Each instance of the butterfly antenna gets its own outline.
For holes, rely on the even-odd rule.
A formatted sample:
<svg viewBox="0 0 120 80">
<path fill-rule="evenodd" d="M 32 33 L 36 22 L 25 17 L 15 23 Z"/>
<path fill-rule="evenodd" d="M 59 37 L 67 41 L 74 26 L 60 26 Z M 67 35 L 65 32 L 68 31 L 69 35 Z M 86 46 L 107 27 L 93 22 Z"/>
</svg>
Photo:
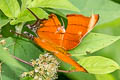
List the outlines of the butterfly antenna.
<svg viewBox="0 0 120 80">
<path fill-rule="evenodd" d="M 35 15 L 32 11 L 33 10 L 31 10 L 28 8 L 27 8 L 37 20 L 39 20 L 38 16 Z"/>
</svg>

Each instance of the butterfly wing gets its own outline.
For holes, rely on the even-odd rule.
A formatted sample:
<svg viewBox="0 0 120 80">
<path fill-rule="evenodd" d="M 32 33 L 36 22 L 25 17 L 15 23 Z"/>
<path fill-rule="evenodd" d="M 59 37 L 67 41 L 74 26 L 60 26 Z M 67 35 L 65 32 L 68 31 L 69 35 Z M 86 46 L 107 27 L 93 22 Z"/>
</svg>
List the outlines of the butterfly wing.
<svg viewBox="0 0 120 80">
<path fill-rule="evenodd" d="M 52 14 L 50 15 L 48 20 L 44 20 L 40 26 L 41 26 L 37 31 L 38 36 L 41 37 L 45 38 L 45 37 L 50 39 L 50 40 L 58 45 L 61 45 L 61 39 L 64 35 L 64 34 L 60 34 L 63 32 L 64 33 L 64 30 L 61 28 L 61 25 L 56 15 Z M 57 34 L 58 29 L 62 30 L 60 31 L 62 32 L 59 34 Z"/>
<path fill-rule="evenodd" d="M 68 15 L 67 14 L 68 23 L 67 27 L 66 32 L 64 35 L 63 44 L 62 42 L 62 47 L 66 50 L 70 50 L 76 47 L 80 42 L 85 35 L 90 31 L 91 31 L 97 22 L 99 18 L 99 15 L 93 15 L 90 17 L 86 17 L 82 15 L 72 14 Z"/>
<path fill-rule="evenodd" d="M 79 44 L 81 39 L 91 30 L 92 30 L 93 27 L 96 23 L 98 19 L 96 18 L 99 16 L 94 15 L 91 17 L 87 17 L 80 15 L 69 15 L 67 16 L 68 20 L 68 26 L 65 34 L 63 29 L 63 33 L 56 33 L 57 30 L 58 32 L 58 28 L 61 27 L 60 23 L 56 16 L 52 15 L 50 16 L 52 17 L 47 20 L 43 21 L 42 27 L 37 30 L 38 37 L 36 37 L 34 38 L 34 42 L 43 48 L 49 51 L 53 52 L 54 55 L 57 56 L 57 57 L 65 62 L 70 64 L 75 67 L 77 71 L 81 71 L 86 72 L 86 70 L 70 57 L 66 51 L 67 50 L 71 49 L 78 45 Z"/>
</svg>

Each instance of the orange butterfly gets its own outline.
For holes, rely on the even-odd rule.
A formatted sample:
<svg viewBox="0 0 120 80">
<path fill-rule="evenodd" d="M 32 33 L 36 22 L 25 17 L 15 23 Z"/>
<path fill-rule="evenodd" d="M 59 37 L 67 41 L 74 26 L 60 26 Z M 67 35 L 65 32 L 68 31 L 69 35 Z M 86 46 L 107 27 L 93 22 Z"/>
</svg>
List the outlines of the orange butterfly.
<svg viewBox="0 0 120 80">
<path fill-rule="evenodd" d="M 40 23 L 40 28 L 38 28 L 36 32 L 38 36 L 39 37 L 34 37 L 34 42 L 38 45 L 47 50 L 51 52 L 57 57 L 61 60 L 69 64 L 70 64 L 76 68 L 76 71 L 88 72 L 85 69 L 74 60 L 70 57 L 70 54 L 66 51 L 69 50 L 70 50 L 74 48 L 79 44 L 82 39 L 87 33 L 91 31 L 97 22 L 99 18 L 99 15 L 93 15 L 90 17 L 86 17 L 82 15 L 74 14 L 67 15 L 68 25 L 67 23 L 67 27 L 66 31 L 62 25 L 61 27 L 61 24 L 58 19 L 56 15 L 52 14 L 51 14 L 48 20 L 43 20 L 41 24 Z"/>
</svg>

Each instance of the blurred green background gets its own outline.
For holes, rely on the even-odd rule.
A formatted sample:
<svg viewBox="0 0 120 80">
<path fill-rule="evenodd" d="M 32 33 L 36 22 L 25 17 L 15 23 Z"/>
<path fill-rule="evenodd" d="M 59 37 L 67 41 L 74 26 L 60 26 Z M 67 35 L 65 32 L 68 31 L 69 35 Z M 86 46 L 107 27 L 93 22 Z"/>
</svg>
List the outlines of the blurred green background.
<svg viewBox="0 0 120 80">
<path fill-rule="evenodd" d="M 116 36 L 120 36 L 120 0 L 69 0 L 70 2 L 80 10 L 80 12 L 76 12 L 72 11 L 62 10 L 60 9 L 59 11 L 65 14 L 75 13 L 82 14 L 88 16 L 89 16 L 93 13 L 94 14 L 99 14 L 100 16 L 99 22 L 98 22 L 96 26 L 92 31 L 93 32 L 105 34 Z M 77 73 L 78 72 L 72 73 L 59 73 L 58 80 L 120 80 L 120 70 L 118 70 L 110 74 L 100 75 L 95 75 L 81 72 Z M 32 42 L 31 43 L 26 41 L 26 42 L 21 40 L 15 39 L 17 43 L 15 46 L 16 50 L 14 52 L 15 56 L 17 56 L 27 61 L 30 61 L 32 59 L 36 59 L 41 51 L 36 48 L 36 46 L 32 46 L 35 44 L 31 44 Z M 120 40 L 117 41 L 111 45 L 105 48 L 93 53 L 94 54 L 90 54 L 90 56 L 96 56 L 94 55 L 103 56 L 112 59 L 118 63 L 120 66 Z M 3 71 L 4 69 L 3 75 L 4 79 L 9 80 L 17 79 L 15 74 L 17 74 L 8 68 L 8 66 L 3 65 Z M 14 30 L 14 26 L 9 24 L 8 24 L 2 28 L 5 31 L 1 33 L 11 36 L 14 35 L 7 30 L 9 30 L 8 27 Z M 4 73 L 5 71 L 8 72 L 9 72 L 10 70 L 11 74 L 7 73 Z M 21 0 L 18 0 L 20 4 L 21 6 Z M 31 50 L 29 50 L 29 47 L 33 49 L 33 51 Z M 13 45 L 11 48 L 11 52 L 13 49 Z M 29 67 L 30 66 L 25 65 L 25 67 L 27 66 L 29 69 Z M 0 15 L 3 18 L 4 15 Z M 7 17 L 4 17 L 4 19 L 7 19 Z M 26 52 L 22 49 L 24 48 L 26 51 Z M 35 55 L 31 55 L 29 54 L 30 53 Z M 10 40 L 13 41 L 12 44 L 14 41 L 15 40 Z M 34 52 L 35 49 L 36 52 Z M 0 14 L 2 13 L 1 11 Z M 9 36 L 4 36 L 7 37 Z M 18 73 L 17 75 L 19 76 Z M 64 4 L 64 1 L 63 2 Z M 8 77 L 9 76 L 11 77 Z"/>
</svg>

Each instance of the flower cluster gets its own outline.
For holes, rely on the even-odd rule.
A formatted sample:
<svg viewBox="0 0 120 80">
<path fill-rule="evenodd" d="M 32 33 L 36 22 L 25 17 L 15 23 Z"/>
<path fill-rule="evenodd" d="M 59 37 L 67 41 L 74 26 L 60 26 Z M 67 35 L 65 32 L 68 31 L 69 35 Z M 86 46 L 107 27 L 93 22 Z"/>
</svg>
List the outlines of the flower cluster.
<svg viewBox="0 0 120 80">
<path fill-rule="evenodd" d="M 48 53 L 47 53 L 43 55 L 40 55 L 39 59 L 33 60 L 32 59 L 32 64 L 34 68 L 34 70 L 29 72 L 24 72 L 22 75 L 22 77 L 26 77 L 27 76 L 31 77 L 35 80 L 53 80 L 57 79 L 57 72 L 59 65 L 58 61 L 56 59 L 53 55 L 51 55 Z"/>
<path fill-rule="evenodd" d="M 6 43 L 6 41 L 4 40 L 0 40 L 0 44 L 5 45 Z"/>
</svg>

